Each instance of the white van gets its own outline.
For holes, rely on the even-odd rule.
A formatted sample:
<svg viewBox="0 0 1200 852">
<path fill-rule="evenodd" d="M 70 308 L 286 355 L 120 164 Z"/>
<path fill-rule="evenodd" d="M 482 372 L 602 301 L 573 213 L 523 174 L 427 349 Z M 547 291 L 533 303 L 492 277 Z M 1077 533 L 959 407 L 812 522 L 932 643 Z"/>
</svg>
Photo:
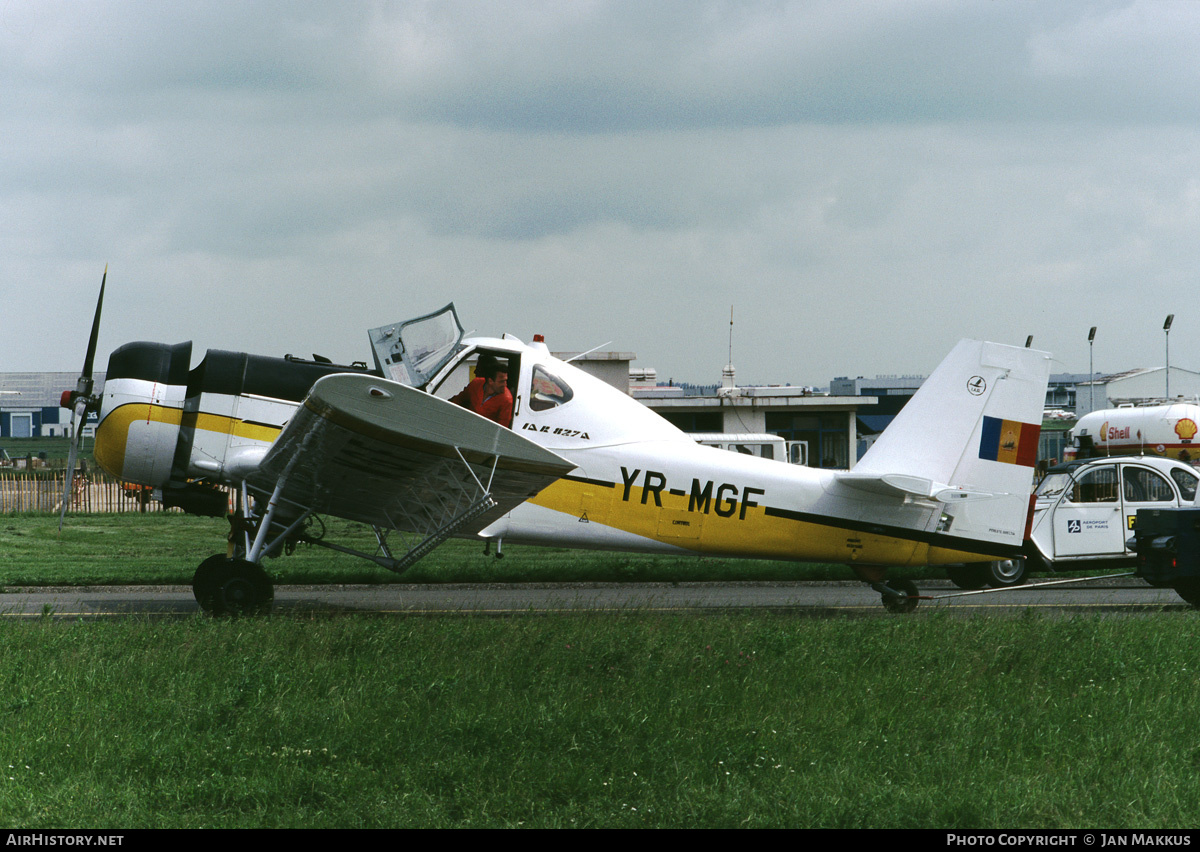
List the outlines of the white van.
<svg viewBox="0 0 1200 852">
<path fill-rule="evenodd" d="M 808 465 L 808 445 L 806 441 L 787 441 L 778 435 L 749 433 L 688 433 L 699 444 L 763 458 L 785 461 L 793 464 Z"/>
<path fill-rule="evenodd" d="M 1115 456 L 1067 463 L 1052 467 L 1036 490 L 1027 549 L 1030 559 L 1043 565 L 1031 565 L 1031 569 L 1068 570 L 1090 566 L 1111 567 L 1133 563 L 1136 555 L 1126 545 L 1132 537 L 1138 509 L 1195 506 L 1200 475 L 1191 466 L 1176 460 L 1152 456 Z"/>
<path fill-rule="evenodd" d="M 1115 456 L 1067 462 L 1052 467 L 1038 486 L 1033 497 L 1025 547 L 1026 558 L 946 567 L 948 576 L 961 589 L 1010 586 L 1023 583 L 1031 571 L 1099 570 L 1133 565 L 1137 555 L 1126 545 L 1132 538 L 1138 509 L 1195 505 L 1200 475 L 1190 466 L 1177 460 L 1150 456 Z"/>
</svg>

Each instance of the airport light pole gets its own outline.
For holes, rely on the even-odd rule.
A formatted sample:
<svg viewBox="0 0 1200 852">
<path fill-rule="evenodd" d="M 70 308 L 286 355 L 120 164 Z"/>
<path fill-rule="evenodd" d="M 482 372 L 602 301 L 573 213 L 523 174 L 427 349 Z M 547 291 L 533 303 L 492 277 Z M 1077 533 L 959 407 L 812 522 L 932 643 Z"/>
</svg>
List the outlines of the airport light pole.
<svg viewBox="0 0 1200 852">
<path fill-rule="evenodd" d="M 1088 337 L 1089 347 L 1089 412 L 1095 410 L 1094 405 L 1094 340 L 1097 328 L 1094 326 L 1090 328 Z"/>
<path fill-rule="evenodd" d="M 1169 382 L 1169 332 L 1174 318 L 1174 314 L 1169 314 L 1166 319 L 1163 327 L 1165 338 L 1165 350 L 1166 370 L 1165 389 L 1166 399 L 1170 401 Z"/>
</svg>

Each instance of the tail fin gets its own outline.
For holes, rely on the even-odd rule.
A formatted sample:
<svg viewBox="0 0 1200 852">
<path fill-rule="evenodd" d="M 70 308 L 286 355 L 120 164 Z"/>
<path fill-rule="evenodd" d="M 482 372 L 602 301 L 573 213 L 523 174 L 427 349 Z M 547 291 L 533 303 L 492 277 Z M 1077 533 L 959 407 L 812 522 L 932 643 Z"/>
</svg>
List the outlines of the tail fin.
<svg viewBox="0 0 1200 852">
<path fill-rule="evenodd" d="M 906 477 L 929 482 L 929 495 L 945 504 L 952 535 L 1009 543 L 1022 537 L 1036 456 L 1050 362 L 1049 353 L 986 342 L 966 340 L 960 342 L 915 394 L 853 470 L 851 477 L 904 481 Z"/>
</svg>

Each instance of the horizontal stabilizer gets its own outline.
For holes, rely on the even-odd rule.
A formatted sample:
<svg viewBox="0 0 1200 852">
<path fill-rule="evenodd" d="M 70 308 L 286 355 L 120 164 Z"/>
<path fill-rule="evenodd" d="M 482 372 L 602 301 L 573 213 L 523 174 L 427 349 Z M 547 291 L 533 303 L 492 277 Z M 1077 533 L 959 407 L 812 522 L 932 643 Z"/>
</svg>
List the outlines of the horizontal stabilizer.
<svg viewBox="0 0 1200 852">
<path fill-rule="evenodd" d="M 880 475 L 843 472 L 835 475 L 836 481 L 854 489 L 887 496 L 922 498 L 942 503 L 958 502 L 969 499 L 989 498 L 996 495 L 985 492 L 964 490 L 925 478 L 902 474 L 886 474 Z"/>
<path fill-rule="evenodd" d="M 959 502 L 967 500 L 988 499 L 1003 496 L 995 493 L 976 491 L 970 491 L 951 487 L 947 487 L 934 495 L 934 499 L 942 503 L 950 503 Z"/>
</svg>

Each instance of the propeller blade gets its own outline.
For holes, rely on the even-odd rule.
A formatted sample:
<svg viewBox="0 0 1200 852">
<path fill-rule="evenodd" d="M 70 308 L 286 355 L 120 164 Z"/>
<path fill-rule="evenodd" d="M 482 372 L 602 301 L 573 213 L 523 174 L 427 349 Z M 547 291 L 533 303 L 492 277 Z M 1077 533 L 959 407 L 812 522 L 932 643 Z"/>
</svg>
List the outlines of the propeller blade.
<svg viewBox="0 0 1200 852">
<path fill-rule="evenodd" d="M 92 390 L 94 361 L 97 344 L 107 273 L 107 264 L 102 277 L 102 282 L 98 298 L 82 373 L 80 377 L 77 389 L 81 393 L 90 395 Z"/>
<path fill-rule="evenodd" d="M 72 412 L 72 435 L 64 484 L 63 498 L 61 506 L 58 530 L 62 530 L 73 487 L 75 468 L 79 448 L 81 428 L 86 421 L 88 409 L 93 403 L 91 395 L 94 387 L 93 370 L 98 338 L 107 273 L 106 263 L 97 303 L 82 372 L 77 382 L 76 390 L 71 404 Z"/>
</svg>

